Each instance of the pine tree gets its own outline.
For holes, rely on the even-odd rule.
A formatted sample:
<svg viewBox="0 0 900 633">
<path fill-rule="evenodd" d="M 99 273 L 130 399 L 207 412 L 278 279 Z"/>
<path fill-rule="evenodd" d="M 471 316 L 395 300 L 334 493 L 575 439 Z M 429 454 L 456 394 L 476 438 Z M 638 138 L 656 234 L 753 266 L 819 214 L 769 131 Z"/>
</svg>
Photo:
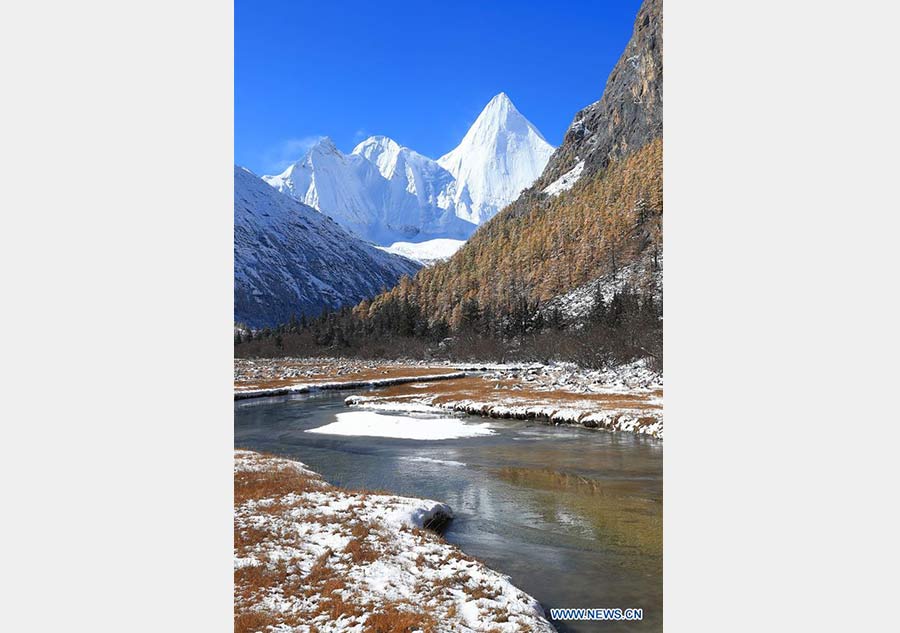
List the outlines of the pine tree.
<svg viewBox="0 0 900 633">
<path fill-rule="evenodd" d="M 595 324 L 605 324 L 607 316 L 607 307 L 605 302 L 602 284 L 598 283 L 595 288 L 592 306 L 588 318 L 589 322 Z"/>
<path fill-rule="evenodd" d="M 461 315 L 460 328 L 468 332 L 477 333 L 481 331 L 481 325 L 482 313 L 478 301 L 474 299 L 468 299 L 462 304 Z"/>
</svg>

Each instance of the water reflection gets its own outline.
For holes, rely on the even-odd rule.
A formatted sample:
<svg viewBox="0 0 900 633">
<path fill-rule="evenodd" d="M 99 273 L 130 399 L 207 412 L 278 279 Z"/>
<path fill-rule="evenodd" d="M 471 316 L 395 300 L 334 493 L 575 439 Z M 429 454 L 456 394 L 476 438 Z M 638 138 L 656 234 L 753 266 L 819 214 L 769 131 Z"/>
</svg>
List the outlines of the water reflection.
<svg viewBox="0 0 900 633">
<path fill-rule="evenodd" d="M 636 623 L 554 623 L 560 631 L 650 631 L 662 629 L 662 442 L 651 439 L 571 428 L 555 428 L 519 421 L 492 421 L 496 435 L 438 441 L 318 435 L 303 431 L 334 421 L 336 413 L 345 412 L 342 393 L 299 398 L 238 402 L 235 407 L 235 446 L 299 458 L 338 486 L 375 489 L 441 500 L 449 504 L 457 514 L 444 537 L 490 566 L 512 577 L 513 582 L 540 600 L 547 607 L 644 607 L 644 621 Z"/>
</svg>

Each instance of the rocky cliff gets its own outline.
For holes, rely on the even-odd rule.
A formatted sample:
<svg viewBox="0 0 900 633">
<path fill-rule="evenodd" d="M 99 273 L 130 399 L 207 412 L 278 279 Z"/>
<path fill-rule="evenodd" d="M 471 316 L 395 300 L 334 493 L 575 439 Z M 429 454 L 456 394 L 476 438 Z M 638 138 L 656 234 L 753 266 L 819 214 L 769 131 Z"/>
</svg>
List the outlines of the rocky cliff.
<svg viewBox="0 0 900 633">
<path fill-rule="evenodd" d="M 605 167 L 613 160 L 618 160 L 663 134 L 663 29 L 662 0 L 645 0 L 638 13 L 630 41 L 609 76 L 601 99 L 578 112 L 567 131 L 562 144 L 554 153 L 540 178 L 535 182 L 534 189 L 542 190 L 584 161 L 582 177 Z"/>
</svg>

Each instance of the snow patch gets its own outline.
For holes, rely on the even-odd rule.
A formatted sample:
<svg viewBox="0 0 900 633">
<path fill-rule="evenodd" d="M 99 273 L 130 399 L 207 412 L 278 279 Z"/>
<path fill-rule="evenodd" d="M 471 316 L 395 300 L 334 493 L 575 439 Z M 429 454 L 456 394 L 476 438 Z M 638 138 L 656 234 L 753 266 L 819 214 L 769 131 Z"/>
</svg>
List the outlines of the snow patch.
<svg viewBox="0 0 900 633">
<path fill-rule="evenodd" d="M 609 302 L 616 293 L 620 293 L 627 287 L 637 288 L 642 282 L 651 284 L 650 291 L 656 301 L 662 300 L 662 259 L 660 256 L 658 272 L 648 272 L 647 267 L 638 262 L 622 268 L 618 272 L 605 275 L 577 287 L 566 293 L 555 297 L 544 304 L 543 308 L 544 316 L 548 316 L 555 309 L 559 309 L 567 323 L 572 324 L 586 319 L 591 312 L 598 292 L 602 293 L 605 302 Z"/>
<path fill-rule="evenodd" d="M 449 258 L 464 244 L 465 240 L 445 238 L 438 238 L 417 243 L 405 242 L 396 242 L 387 247 L 377 246 L 380 250 L 407 258 L 427 266 Z"/>
<path fill-rule="evenodd" d="M 358 411 L 337 414 L 337 421 L 314 429 L 310 429 L 305 432 L 336 435 L 380 437 L 419 440 L 439 440 L 488 435 L 495 433 L 487 423 L 477 424 L 467 424 L 458 418 L 431 418 L 387 415 L 368 411 Z"/>
<path fill-rule="evenodd" d="M 543 193 L 550 195 L 557 196 L 566 191 L 570 190 L 578 180 L 582 174 L 585 166 L 585 161 L 581 160 L 574 167 L 548 186 L 543 189 Z"/>
</svg>

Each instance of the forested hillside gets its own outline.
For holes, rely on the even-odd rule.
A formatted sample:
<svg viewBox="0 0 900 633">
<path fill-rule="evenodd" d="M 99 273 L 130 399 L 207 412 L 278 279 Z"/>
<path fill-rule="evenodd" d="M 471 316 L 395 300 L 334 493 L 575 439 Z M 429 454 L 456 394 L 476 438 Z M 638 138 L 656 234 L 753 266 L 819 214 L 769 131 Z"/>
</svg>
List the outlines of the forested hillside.
<svg viewBox="0 0 900 633">
<path fill-rule="evenodd" d="M 414 279 L 405 278 L 392 290 L 358 306 L 356 313 L 370 319 L 392 301 L 408 301 L 417 305 L 431 321 L 444 320 L 454 329 L 462 324 L 464 303 L 475 301 L 478 309 L 509 313 L 518 301 L 543 302 L 603 275 L 621 272 L 626 266 L 634 290 L 653 293 L 662 252 L 662 140 L 656 139 L 628 157 L 612 164 L 595 178 L 583 178 L 573 188 L 557 197 L 531 191 L 482 228 L 449 260 L 419 272 Z"/>
</svg>

